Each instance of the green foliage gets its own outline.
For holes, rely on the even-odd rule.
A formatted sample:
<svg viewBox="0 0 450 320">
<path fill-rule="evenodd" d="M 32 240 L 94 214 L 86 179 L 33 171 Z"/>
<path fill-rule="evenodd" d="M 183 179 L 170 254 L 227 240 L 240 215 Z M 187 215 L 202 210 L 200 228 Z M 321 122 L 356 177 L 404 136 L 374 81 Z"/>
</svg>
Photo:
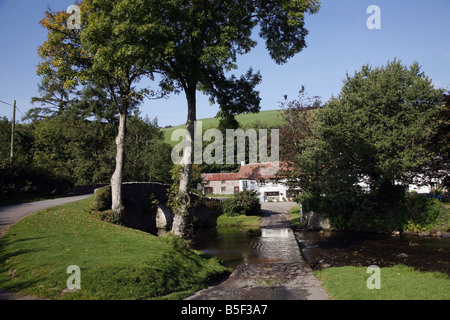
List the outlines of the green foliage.
<svg viewBox="0 0 450 320">
<path fill-rule="evenodd" d="M 439 200 L 435 199 L 430 199 L 422 195 L 410 194 L 406 201 L 406 208 L 408 215 L 408 223 L 404 228 L 411 231 L 415 232 L 422 231 L 431 231 L 432 228 L 437 227 L 442 227 L 439 225 L 439 221 L 443 219 L 446 214 L 446 211 L 443 205 Z"/>
<path fill-rule="evenodd" d="M 150 194 L 145 202 L 144 208 L 145 206 L 145 208 L 149 213 L 156 214 L 158 207 L 159 202 L 154 195 L 155 194 Z"/>
<path fill-rule="evenodd" d="M 11 131 L 11 124 L 6 117 L 2 117 L 4 118 L 0 118 L 0 165 L 4 165 L 9 162 L 10 153 Z"/>
<path fill-rule="evenodd" d="M 330 218 L 330 222 L 340 228 L 350 228 L 376 230 L 390 230 L 402 227 L 408 220 L 408 213 L 405 209 L 406 186 L 412 182 L 412 177 L 425 173 L 427 167 L 437 155 L 429 146 L 439 126 L 438 118 L 442 103 L 442 90 L 435 90 L 431 80 L 422 73 L 417 62 L 410 66 L 403 66 L 400 61 L 395 60 L 382 67 L 374 68 L 366 65 L 352 76 L 347 75 L 340 95 L 331 99 L 325 106 L 312 111 L 313 120 L 305 125 L 302 121 L 306 118 L 295 119 L 291 127 L 305 127 L 298 137 L 290 140 L 282 138 L 296 147 L 296 154 L 290 156 L 297 174 L 291 182 L 302 188 L 305 194 L 302 200 L 306 208 L 323 214 Z"/>
<path fill-rule="evenodd" d="M 33 144 L 33 159 L 36 164 L 50 171 L 55 170 L 71 178 L 74 184 L 79 185 L 94 183 L 107 182 L 111 176 L 113 168 L 111 164 L 114 160 L 113 140 L 115 129 L 114 124 L 106 124 L 99 122 L 90 122 L 86 121 L 65 119 L 62 117 L 55 117 L 46 119 L 37 123 L 33 132 L 34 141 Z"/>
<path fill-rule="evenodd" d="M 107 186 L 97 189 L 94 195 L 94 199 L 92 203 L 91 209 L 95 211 L 103 211 L 107 210 L 111 208 L 111 188 L 110 186 Z"/>
<path fill-rule="evenodd" d="M 261 214 L 261 206 L 259 202 L 259 199 L 256 192 L 251 190 L 245 190 L 247 191 L 240 192 L 230 199 L 225 200 L 223 203 L 223 213 L 227 216 L 233 217 L 234 216 L 245 215 L 249 216 L 253 215 L 260 216 Z"/>
<path fill-rule="evenodd" d="M 75 185 L 80 185 L 109 182 L 114 168 L 115 145 L 114 140 L 117 129 L 116 124 L 97 121 L 90 121 L 68 117 L 64 112 L 59 116 L 50 117 L 32 124 L 24 124 L 16 125 L 15 156 L 14 161 L 20 168 L 31 167 L 42 172 L 46 172 L 51 176 L 60 177 Z M 124 172 L 124 178 L 128 181 L 149 181 L 166 183 L 170 182 L 170 171 L 172 164 L 170 156 L 171 148 L 163 142 L 163 134 L 158 127 L 156 120 L 151 121 L 147 118 L 143 119 L 136 115 L 129 120 L 127 127 L 130 142 L 126 147 L 126 158 Z M 5 119 L 0 119 L 0 138 L 3 143 L 0 148 L 0 164 L 9 165 L 10 127 L 10 122 Z M 1 190 L 7 186 L 1 186 Z"/>
<path fill-rule="evenodd" d="M 170 170 L 172 169 L 171 150 L 170 146 L 163 142 L 164 135 L 158 126 L 156 119 L 151 120 L 147 117 L 141 118 L 136 114 L 127 121 L 127 142 L 125 152 L 124 177 L 124 181 L 146 181 L 166 183 L 171 182 Z"/>
<path fill-rule="evenodd" d="M 54 173 L 38 167 L 18 165 L 5 165 L 0 167 L 0 201 L 11 201 L 11 200 L 19 197 L 26 198 L 41 196 L 59 196 L 65 194 L 71 185 L 69 179 L 64 177 L 58 176 Z"/>
<path fill-rule="evenodd" d="M 443 92 L 434 88 L 432 81 L 420 71 L 420 66 L 416 63 L 408 67 L 402 65 L 400 61 L 395 60 L 382 67 L 376 69 L 366 65 L 352 77 L 347 75 L 341 94 L 327 103 L 319 114 L 320 127 L 319 133 L 329 150 L 328 154 L 341 169 L 350 173 L 353 181 L 363 174 L 370 178 L 371 187 L 376 187 L 387 181 L 410 181 L 408 175 L 421 172 L 422 167 L 434 157 L 427 148 L 438 126 L 438 116 L 442 103 Z"/>
<path fill-rule="evenodd" d="M 167 205 L 175 211 L 176 209 L 180 207 L 180 200 L 178 196 L 179 192 L 179 178 L 182 172 L 183 168 L 181 165 L 174 164 L 170 172 L 172 181 L 168 193 L 168 200 Z"/>
<path fill-rule="evenodd" d="M 218 216 L 219 215 L 223 213 L 223 206 L 221 201 L 219 200 L 206 197 L 202 196 L 200 196 L 193 202 L 193 206 L 198 207 L 204 207 L 209 209 Z"/>
<path fill-rule="evenodd" d="M 121 220 L 119 216 L 115 211 L 111 210 L 112 203 L 111 188 L 110 186 L 106 186 L 96 190 L 93 200 L 90 206 L 90 213 L 99 220 L 114 224 L 121 225 Z"/>
</svg>

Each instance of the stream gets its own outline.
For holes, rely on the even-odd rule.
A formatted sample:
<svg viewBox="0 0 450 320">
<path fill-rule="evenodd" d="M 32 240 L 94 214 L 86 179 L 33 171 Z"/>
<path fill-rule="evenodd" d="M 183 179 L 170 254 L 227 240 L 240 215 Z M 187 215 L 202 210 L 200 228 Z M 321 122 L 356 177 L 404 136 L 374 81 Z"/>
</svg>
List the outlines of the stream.
<svg viewBox="0 0 450 320">
<path fill-rule="evenodd" d="M 398 264 L 404 264 L 422 271 L 439 271 L 450 275 L 450 239 L 412 236 L 400 236 L 394 237 L 390 235 L 365 233 L 300 231 L 294 233 L 303 256 L 310 266 L 315 270 L 326 267 L 353 266 L 363 266 L 376 265 L 380 267 L 391 266 Z M 205 253 L 217 256 L 224 265 L 233 269 L 242 263 L 253 264 L 272 262 L 291 257 L 298 256 L 292 252 L 292 243 L 288 244 L 285 240 L 286 229 L 277 230 L 251 229 L 233 227 L 225 228 L 205 228 L 196 230 L 192 243 L 192 247 Z"/>
<path fill-rule="evenodd" d="M 439 238 L 412 236 L 394 236 L 386 234 L 366 233 L 336 232 L 323 232 L 304 231 L 294 233 L 302 249 L 302 254 L 313 269 L 319 269 L 324 267 L 355 266 L 363 266 L 376 265 L 380 267 L 392 266 L 398 264 L 402 264 L 410 266 L 422 271 L 439 271 L 450 275 L 450 239 L 446 238 Z"/>
</svg>

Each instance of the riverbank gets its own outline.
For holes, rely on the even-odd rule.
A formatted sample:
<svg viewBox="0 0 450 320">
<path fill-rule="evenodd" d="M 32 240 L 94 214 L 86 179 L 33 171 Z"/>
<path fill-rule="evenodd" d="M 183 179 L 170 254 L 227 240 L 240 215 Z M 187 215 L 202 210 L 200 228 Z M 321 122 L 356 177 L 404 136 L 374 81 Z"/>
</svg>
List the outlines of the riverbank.
<svg viewBox="0 0 450 320">
<path fill-rule="evenodd" d="M 431 220 L 426 223 L 421 224 L 410 222 L 401 230 L 385 231 L 381 230 L 375 231 L 367 231 L 367 233 L 371 233 L 386 234 L 394 236 L 407 235 L 405 236 L 435 237 L 450 238 L 450 204 L 446 203 L 440 203 L 436 201 L 433 205 L 435 205 L 435 210 L 439 211 L 434 220 Z M 289 212 L 290 214 L 290 225 L 294 231 L 315 230 L 319 230 L 324 229 L 330 231 L 336 231 L 326 218 L 325 219 L 317 215 L 313 218 L 310 217 L 310 226 L 300 219 L 300 209 L 298 205 L 291 208 Z M 364 231 L 349 230 L 349 232 L 354 232 L 359 233 Z"/>
<path fill-rule="evenodd" d="M 229 269 L 221 265 L 216 257 L 208 256 L 200 252 L 187 249 L 183 241 L 177 237 L 157 237 L 145 232 L 103 222 L 90 215 L 88 210 L 93 198 L 90 198 L 62 206 L 48 209 L 30 215 L 11 226 L 0 240 L 0 288 L 27 295 L 50 299 L 104 299 L 108 300 L 121 299 L 181 299 L 188 296 L 230 273 Z M 66 269 L 73 264 L 80 267 L 81 290 L 68 290 L 67 283 L 69 276 Z"/>
<path fill-rule="evenodd" d="M 380 267 L 390 267 L 401 264 L 413 267 L 419 271 L 430 272 L 438 271 L 450 275 L 450 239 L 410 236 L 398 236 L 394 237 L 390 235 L 347 232 L 313 231 L 296 231 L 295 234 L 302 249 L 303 256 L 314 270 L 319 270 L 324 268 L 352 266 L 357 267 L 367 267 L 371 265 L 376 265 Z"/>
<path fill-rule="evenodd" d="M 368 233 L 328 231 L 314 231 L 302 230 L 297 226 L 294 230 L 304 257 L 324 286 L 332 299 L 357 300 L 444 300 L 450 299 L 450 239 L 443 237 L 436 237 L 400 234 Z M 369 289 L 366 284 L 370 276 L 367 272 L 369 266 L 380 267 L 381 289 Z M 298 212 L 291 215 L 291 221 L 299 218 Z"/>
</svg>

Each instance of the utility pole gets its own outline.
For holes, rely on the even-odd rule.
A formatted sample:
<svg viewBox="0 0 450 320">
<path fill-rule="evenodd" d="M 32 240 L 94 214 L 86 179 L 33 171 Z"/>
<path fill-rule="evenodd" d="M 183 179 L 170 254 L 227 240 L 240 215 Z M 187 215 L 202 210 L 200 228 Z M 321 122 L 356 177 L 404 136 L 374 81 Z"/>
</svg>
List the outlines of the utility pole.
<svg viewBox="0 0 450 320">
<path fill-rule="evenodd" d="M 11 165 L 13 163 L 14 151 L 14 141 L 15 127 L 15 123 L 16 105 L 16 100 L 14 100 L 13 105 L 13 115 L 11 131 L 11 146 L 10 157 L 10 161 Z"/>
</svg>

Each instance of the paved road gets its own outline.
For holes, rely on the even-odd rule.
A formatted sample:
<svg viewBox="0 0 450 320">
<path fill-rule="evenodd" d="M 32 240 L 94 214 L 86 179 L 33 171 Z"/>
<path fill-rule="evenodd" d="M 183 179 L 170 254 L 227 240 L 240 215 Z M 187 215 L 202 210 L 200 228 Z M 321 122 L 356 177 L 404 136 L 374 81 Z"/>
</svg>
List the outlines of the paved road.
<svg viewBox="0 0 450 320">
<path fill-rule="evenodd" d="M 289 209 L 297 204 L 293 203 L 262 203 L 263 216 L 261 223 L 262 236 L 259 245 L 265 256 L 269 256 L 271 261 L 267 263 L 251 264 L 242 264 L 238 266 L 227 280 L 220 284 L 200 291 L 186 300 L 329 300 L 328 296 L 320 282 L 314 275 L 311 268 L 302 257 L 298 244 L 292 231 L 289 227 Z"/>
</svg>

